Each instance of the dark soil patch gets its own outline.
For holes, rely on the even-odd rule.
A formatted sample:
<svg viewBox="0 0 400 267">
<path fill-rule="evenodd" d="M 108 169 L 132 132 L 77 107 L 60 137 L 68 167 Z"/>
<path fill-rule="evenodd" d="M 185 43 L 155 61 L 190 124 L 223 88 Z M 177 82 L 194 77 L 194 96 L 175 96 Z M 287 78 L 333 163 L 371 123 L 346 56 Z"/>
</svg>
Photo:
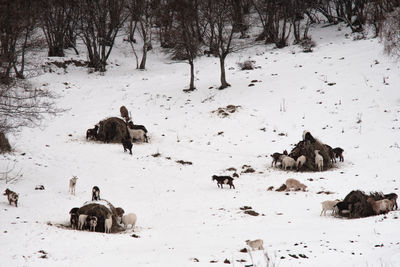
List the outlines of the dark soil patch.
<svg viewBox="0 0 400 267">
<path fill-rule="evenodd" d="M 183 165 L 192 165 L 193 163 L 189 161 L 179 160 L 178 160 L 175 162 Z"/>
</svg>

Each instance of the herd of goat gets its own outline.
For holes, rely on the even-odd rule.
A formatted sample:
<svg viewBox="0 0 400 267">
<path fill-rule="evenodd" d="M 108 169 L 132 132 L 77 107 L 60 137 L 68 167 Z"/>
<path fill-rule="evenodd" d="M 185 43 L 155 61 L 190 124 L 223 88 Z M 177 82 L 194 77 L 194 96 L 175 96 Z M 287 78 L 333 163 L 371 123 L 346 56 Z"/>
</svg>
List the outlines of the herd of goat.
<svg viewBox="0 0 400 267">
<path fill-rule="evenodd" d="M 322 171 L 332 166 L 338 157 L 340 162 L 344 162 L 343 149 L 339 147 L 333 148 L 314 138 L 309 131 L 304 131 L 302 139 L 289 154 L 285 149 L 282 154 L 277 152 L 270 155 L 272 159 L 271 168 L 279 163 L 283 170 L 297 170 Z M 321 203 L 322 208 L 320 215 L 326 215 L 326 211 L 331 211 L 331 215 L 352 218 L 365 217 L 387 213 L 398 208 L 397 203 L 397 193 L 384 194 L 380 193 L 373 193 L 367 194 L 359 190 L 353 190 L 342 200 L 326 200 Z M 133 124 L 126 106 L 121 106 L 120 111 L 122 119 L 114 117 L 101 121 L 93 128 L 86 131 L 86 139 L 107 142 L 121 142 L 124 150 L 132 154 L 132 142 L 148 142 L 147 129 L 142 125 Z M 124 210 L 120 207 L 111 209 L 105 208 L 106 212 L 101 214 L 92 212 L 86 212 L 81 208 L 75 207 L 70 210 L 70 222 L 72 229 L 96 231 L 102 230 L 106 233 L 110 233 L 114 225 L 123 225 L 125 230 L 129 224 L 134 229 L 137 218 L 134 213 L 125 214 Z M 295 179 L 289 177 L 278 191 L 306 191 L 307 186 Z M 235 189 L 233 177 L 226 175 L 221 176 L 213 175 L 211 181 L 217 181 L 217 186 L 222 189 L 224 184 L 231 188 Z M 7 197 L 9 204 L 13 204 L 17 207 L 19 195 L 7 188 L 4 193 Z M 263 241 L 259 239 L 253 241 L 247 240 L 246 244 L 253 249 L 263 249 Z M 92 202 L 100 201 L 100 189 L 96 185 L 92 189 Z M 78 177 L 74 176 L 69 180 L 69 192 L 74 195 Z"/>
</svg>

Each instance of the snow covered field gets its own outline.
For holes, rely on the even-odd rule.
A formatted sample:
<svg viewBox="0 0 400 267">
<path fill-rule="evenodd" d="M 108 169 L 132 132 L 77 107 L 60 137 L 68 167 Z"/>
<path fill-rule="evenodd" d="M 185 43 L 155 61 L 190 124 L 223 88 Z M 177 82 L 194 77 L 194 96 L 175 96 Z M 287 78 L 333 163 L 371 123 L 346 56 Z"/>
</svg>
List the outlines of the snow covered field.
<svg viewBox="0 0 400 267">
<path fill-rule="evenodd" d="M 8 137 L 15 152 L 0 156 L 0 171 L 15 163 L 15 172 L 20 171 L 23 176 L 9 184 L 1 180 L 1 192 L 7 187 L 20 194 L 19 207 L 9 206 L 4 195 L 0 202 L 0 266 L 230 266 L 223 261 L 228 260 L 232 266 L 244 266 L 252 263 L 248 253 L 241 253 L 247 239 L 263 239 L 265 249 L 274 266 L 400 266 L 399 211 L 379 216 L 349 220 L 320 215 L 322 201 L 344 198 L 351 190 L 394 192 L 399 194 L 400 170 L 400 65 L 383 54 L 381 45 L 377 39 L 353 40 L 352 36 L 345 37 L 346 28 L 338 32 L 338 26 L 315 28 L 311 34 L 317 45 L 312 53 L 302 53 L 300 47 L 290 46 L 280 50 L 264 45 L 258 45 L 227 57 L 227 78 L 232 87 L 221 91 L 216 89 L 219 85 L 219 63 L 215 57 L 202 57 L 196 60 L 196 92 L 183 93 L 189 81 L 189 65 L 172 61 L 159 49 L 151 50 L 146 71 L 135 70 L 135 61 L 128 44 L 119 42 L 114 50 L 106 74 L 88 73 L 86 69 L 70 66 L 66 71 L 52 67 L 55 72 L 42 74 L 30 80 L 35 86 L 50 88 L 60 95 L 56 106 L 68 110 L 58 116 L 46 119 L 39 128 L 23 129 L 20 134 Z M 91 199 L 91 189 L 95 184 L 100 188 L 102 198 L 139 216 L 134 239 L 132 230 L 116 234 L 93 233 L 62 228 L 59 224 L 69 225 L 69 210 Z M 328 171 L 318 173 L 285 171 L 271 167 L 271 153 L 289 150 L 299 141 L 305 128 L 326 144 L 343 147 L 345 161 Z M 131 112 L 134 123 L 145 125 L 149 131 L 150 143 L 134 145 L 132 156 L 124 152 L 121 144 L 105 144 L 84 139 L 86 130 L 106 117 L 119 116 L 120 105 L 125 105 Z M 284 192 L 266 191 L 269 186 L 279 187 L 288 178 L 296 178 L 308 186 L 308 192 Z M 211 179 L 212 175 L 232 175 L 231 166 L 241 176 L 234 181 L 236 189 L 219 189 Z M 213 111 L 228 105 L 240 105 L 238 111 L 223 119 Z M 240 71 L 236 63 L 254 59 L 257 69 L 249 71 Z M 78 176 L 75 196 L 68 194 L 68 183 L 73 174 Z M 254 265 L 265 266 L 264 254 L 257 250 L 253 255 Z M 246 215 L 240 208 L 249 205 L 259 216 Z M 246 174 L 244 165 L 250 166 L 255 172 Z M 44 185 L 45 191 L 35 190 L 36 185 Z M 316 194 L 321 191 L 332 191 L 332 195 Z M 189 161 L 192 165 L 179 164 L 178 160 Z"/>
</svg>

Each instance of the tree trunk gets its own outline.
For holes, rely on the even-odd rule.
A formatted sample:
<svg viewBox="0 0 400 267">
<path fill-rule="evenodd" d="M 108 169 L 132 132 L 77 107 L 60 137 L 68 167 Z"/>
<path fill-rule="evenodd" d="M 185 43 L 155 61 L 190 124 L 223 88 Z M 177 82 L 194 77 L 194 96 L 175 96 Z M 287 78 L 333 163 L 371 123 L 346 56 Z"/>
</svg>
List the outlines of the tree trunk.
<svg viewBox="0 0 400 267">
<path fill-rule="evenodd" d="M 146 62 L 147 56 L 147 43 L 144 43 L 143 48 L 142 58 L 141 61 L 139 69 L 145 69 Z"/>
<path fill-rule="evenodd" d="M 220 57 L 220 63 L 221 75 L 220 80 L 221 78 L 221 86 L 218 88 L 221 90 L 226 88 L 230 86 L 230 84 L 226 81 L 225 64 L 225 57 L 224 55 Z"/>
<path fill-rule="evenodd" d="M 194 64 L 193 60 L 189 60 L 190 68 L 190 82 L 189 91 L 191 91 L 195 90 L 194 81 Z"/>
</svg>

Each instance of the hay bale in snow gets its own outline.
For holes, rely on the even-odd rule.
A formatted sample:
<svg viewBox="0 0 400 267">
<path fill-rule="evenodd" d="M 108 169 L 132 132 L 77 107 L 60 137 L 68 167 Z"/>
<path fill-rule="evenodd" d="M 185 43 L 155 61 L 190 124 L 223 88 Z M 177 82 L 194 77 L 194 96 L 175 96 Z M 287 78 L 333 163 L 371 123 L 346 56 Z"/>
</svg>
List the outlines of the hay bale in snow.
<svg viewBox="0 0 400 267">
<path fill-rule="evenodd" d="M 344 214 L 340 212 L 339 211 L 339 215 L 344 216 L 349 216 L 349 218 L 359 218 L 371 216 L 374 216 L 375 214 L 373 210 L 372 205 L 367 201 L 370 197 L 374 199 L 375 200 L 379 200 L 384 199 L 384 195 L 381 193 L 373 192 L 375 193 L 370 193 L 369 195 L 359 190 L 352 190 L 344 199 L 344 200 L 338 203 L 340 205 L 339 203 L 345 203 L 345 206 L 349 207 L 349 212 L 348 214 Z"/>
<path fill-rule="evenodd" d="M 6 137 L 4 133 L 0 132 L 0 153 L 10 152 L 11 151 L 11 147 L 7 138 Z"/>
<path fill-rule="evenodd" d="M 81 214 L 85 214 L 91 216 L 96 216 L 98 220 L 97 225 L 95 229 L 96 232 L 105 232 L 104 224 L 106 217 L 107 219 L 108 214 L 112 214 L 112 224 L 111 233 L 119 232 L 124 230 L 117 222 L 118 213 L 115 207 L 111 203 L 106 200 L 102 200 L 100 201 L 91 202 L 86 202 L 78 211 L 78 216 Z"/>
<path fill-rule="evenodd" d="M 123 137 L 128 136 L 129 136 L 127 126 L 124 120 L 120 118 L 116 117 L 110 117 L 99 122 L 98 139 L 99 140 L 105 142 L 120 143 Z"/>
<path fill-rule="evenodd" d="M 289 156 L 295 159 L 295 160 L 302 155 L 304 155 L 307 159 L 304 165 L 303 164 L 303 168 L 312 171 L 318 171 L 318 167 L 315 163 L 315 150 L 319 150 L 319 154 L 323 157 L 324 161 L 324 170 L 326 170 L 332 167 L 331 156 L 330 158 L 329 152 L 327 148 L 323 143 L 318 140 L 315 141 L 317 142 L 312 143 L 308 141 L 300 141 L 292 150 L 289 154 Z"/>
</svg>

